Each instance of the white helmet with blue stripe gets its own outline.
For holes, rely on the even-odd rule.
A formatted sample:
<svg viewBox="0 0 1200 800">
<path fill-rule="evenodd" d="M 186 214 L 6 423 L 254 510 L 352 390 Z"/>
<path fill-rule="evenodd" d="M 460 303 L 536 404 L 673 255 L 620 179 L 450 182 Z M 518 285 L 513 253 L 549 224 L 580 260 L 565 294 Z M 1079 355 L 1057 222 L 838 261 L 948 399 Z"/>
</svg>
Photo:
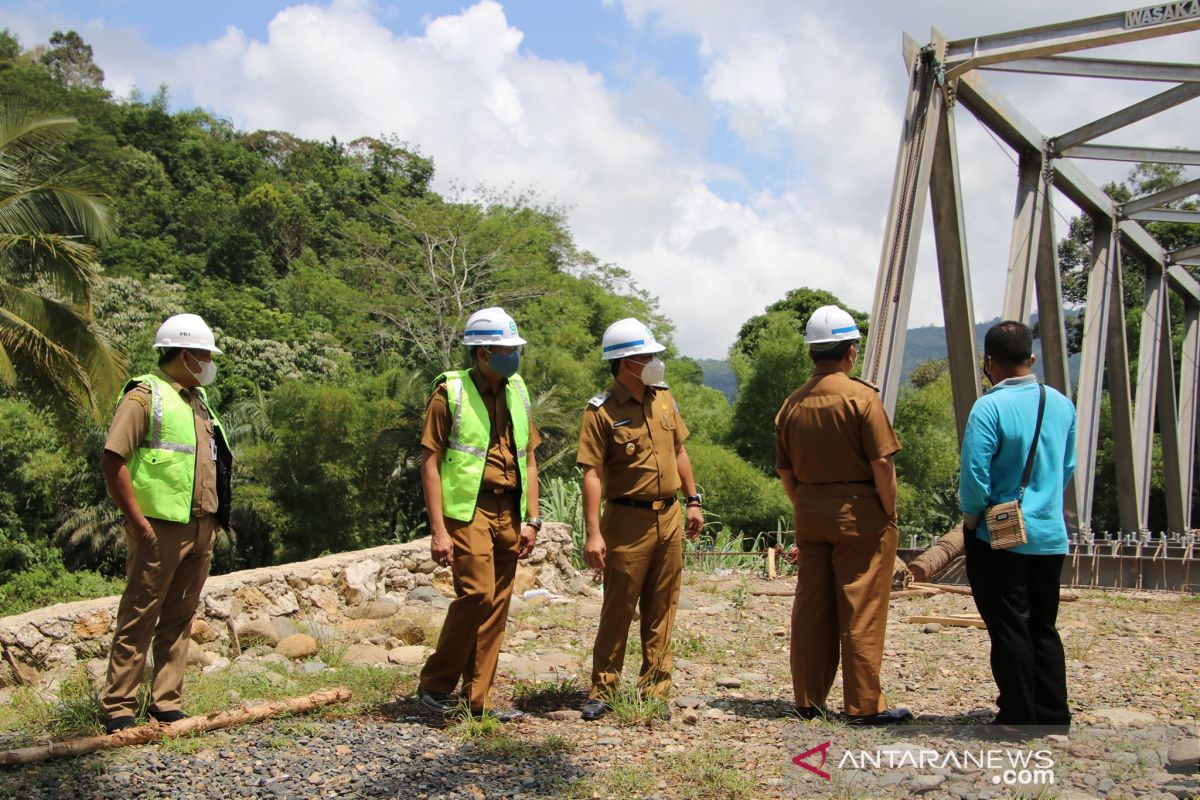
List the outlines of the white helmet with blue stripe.
<svg viewBox="0 0 1200 800">
<path fill-rule="evenodd" d="M 500 307 L 491 307 L 474 312 L 468 319 L 465 328 L 462 343 L 468 346 L 482 346 L 489 345 L 514 346 L 526 344 L 526 340 L 519 336 L 516 322 Z"/>
<path fill-rule="evenodd" d="M 657 353 L 665 350 L 665 346 L 657 342 L 648 328 L 636 318 L 626 318 L 611 324 L 602 336 L 602 350 L 605 361 L 637 355 Z"/>
<path fill-rule="evenodd" d="M 849 313 L 835 305 L 827 305 L 817 309 L 810 318 L 806 326 L 805 341 L 808 346 L 823 345 L 825 347 L 816 347 L 817 350 L 830 349 L 841 342 L 859 340 L 862 336 L 854 320 Z"/>
</svg>

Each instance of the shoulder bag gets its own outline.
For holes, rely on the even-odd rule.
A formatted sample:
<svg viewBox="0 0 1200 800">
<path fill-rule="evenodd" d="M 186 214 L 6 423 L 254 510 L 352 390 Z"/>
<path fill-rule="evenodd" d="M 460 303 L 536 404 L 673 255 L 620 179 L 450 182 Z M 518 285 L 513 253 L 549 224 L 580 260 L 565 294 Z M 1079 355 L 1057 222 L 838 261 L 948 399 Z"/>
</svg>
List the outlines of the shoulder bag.
<svg viewBox="0 0 1200 800">
<path fill-rule="evenodd" d="M 1027 543 L 1027 534 L 1020 503 L 1031 478 L 1042 425 L 1046 400 L 1046 391 L 1044 385 L 1039 384 L 1039 403 L 1035 431 L 1023 473 L 1018 497 L 1014 500 L 993 505 L 986 510 L 985 517 L 992 549 L 1007 549 Z"/>
</svg>

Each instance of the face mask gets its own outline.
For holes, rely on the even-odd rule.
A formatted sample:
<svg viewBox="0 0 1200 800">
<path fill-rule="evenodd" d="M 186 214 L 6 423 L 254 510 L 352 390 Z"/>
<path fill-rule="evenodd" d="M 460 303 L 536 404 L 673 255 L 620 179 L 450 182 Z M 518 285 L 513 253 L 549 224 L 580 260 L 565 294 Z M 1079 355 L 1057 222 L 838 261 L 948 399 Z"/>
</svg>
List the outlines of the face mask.
<svg viewBox="0 0 1200 800">
<path fill-rule="evenodd" d="M 653 357 L 650 361 L 645 364 L 641 372 L 640 377 L 641 381 L 647 386 L 651 386 L 662 382 L 665 376 L 665 363 L 657 357 Z"/>
<path fill-rule="evenodd" d="M 187 357 L 199 364 L 199 371 L 193 370 L 185 358 L 184 364 L 187 369 L 197 380 L 200 386 L 208 386 L 213 382 L 216 376 L 217 368 L 216 362 L 211 360 L 202 362 L 197 359 L 189 353 Z"/>
<path fill-rule="evenodd" d="M 517 349 L 507 353 L 489 351 L 488 364 L 494 371 L 504 378 L 508 378 L 515 374 L 518 370 L 521 354 Z"/>
</svg>

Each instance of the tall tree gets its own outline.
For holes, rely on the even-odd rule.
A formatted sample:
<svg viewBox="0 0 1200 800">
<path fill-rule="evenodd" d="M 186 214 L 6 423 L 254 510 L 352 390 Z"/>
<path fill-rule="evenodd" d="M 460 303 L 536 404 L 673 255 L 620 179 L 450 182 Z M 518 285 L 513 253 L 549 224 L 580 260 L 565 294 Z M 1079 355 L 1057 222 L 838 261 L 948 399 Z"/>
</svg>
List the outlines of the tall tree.
<svg viewBox="0 0 1200 800">
<path fill-rule="evenodd" d="M 41 56 L 41 63 L 46 66 L 54 77 L 69 88 L 101 88 L 104 78 L 104 72 L 93 61 L 93 48 L 84 41 L 77 32 L 73 31 L 54 31 L 49 40 L 50 47 Z"/>
<path fill-rule="evenodd" d="M 381 202 L 383 223 L 389 230 L 384 238 L 362 244 L 377 283 L 377 315 L 388 322 L 391 333 L 409 347 L 418 363 L 444 369 L 458 366 L 462 326 L 470 313 L 482 307 L 497 305 L 508 307 L 545 294 L 532 278 L 535 267 L 568 241 L 560 210 L 536 205 L 529 195 L 510 196 L 489 194 L 474 203 L 461 194 L 451 202 L 432 197 L 388 199 Z"/>
<path fill-rule="evenodd" d="M 91 299 L 99 274 L 95 248 L 83 239 L 101 242 L 111 235 L 112 225 L 105 203 L 82 187 L 82 175 L 59 171 L 58 152 L 76 124 L 73 118 L 36 116 L 12 108 L 0 110 L 0 382 L 22 386 L 65 412 L 83 411 L 98 421 L 124 376 L 126 360 L 92 324 Z"/>
</svg>

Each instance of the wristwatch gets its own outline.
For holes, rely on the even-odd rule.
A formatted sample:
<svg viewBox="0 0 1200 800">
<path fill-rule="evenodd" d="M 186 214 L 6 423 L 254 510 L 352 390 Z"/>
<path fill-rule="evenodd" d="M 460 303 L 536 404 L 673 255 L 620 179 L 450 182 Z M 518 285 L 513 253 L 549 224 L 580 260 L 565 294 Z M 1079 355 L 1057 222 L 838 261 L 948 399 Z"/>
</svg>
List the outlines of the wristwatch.
<svg viewBox="0 0 1200 800">
<path fill-rule="evenodd" d="M 536 531 L 540 532 L 543 526 L 543 520 L 539 517 L 534 517 L 525 521 L 525 525 L 533 527 Z"/>
<path fill-rule="evenodd" d="M 702 507 L 703 503 L 701 493 L 696 494 L 685 497 L 684 501 L 687 506 L 696 505 L 694 506 Z"/>
</svg>

